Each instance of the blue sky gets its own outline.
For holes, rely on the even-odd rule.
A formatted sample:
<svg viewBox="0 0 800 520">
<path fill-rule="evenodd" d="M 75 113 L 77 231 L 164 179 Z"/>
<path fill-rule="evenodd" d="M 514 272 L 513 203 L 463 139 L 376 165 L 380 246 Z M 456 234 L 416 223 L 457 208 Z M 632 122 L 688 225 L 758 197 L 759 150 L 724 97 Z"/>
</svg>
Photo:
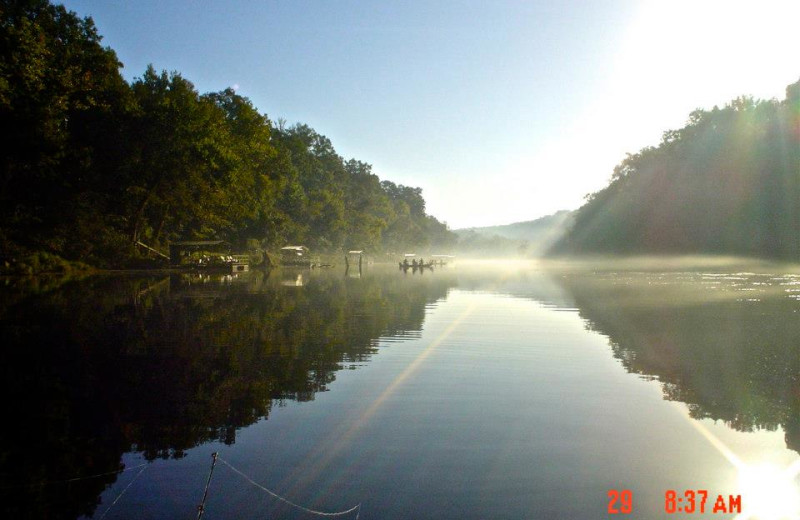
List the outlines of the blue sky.
<svg viewBox="0 0 800 520">
<path fill-rule="evenodd" d="M 677 0 L 668 1 L 474 1 L 200 0 L 152 1 L 68 0 L 65 5 L 82 16 L 92 16 L 105 43 L 118 53 L 127 80 L 141 75 L 148 64 L 180 73 L 204 93 L 233 86 L 273 120 L 305 123 L 330 138 L 340 155 L 370 163 L 380 178 L 423 188 L 429 212 L 453 228 L 510 223 L 578 207 L 586 194 L 603 187 L 625 154 L 659 142 L 662 131 L 682 126 L 691 110 L 723 104 L 744 93 L 760 98 L 783 98 L 785 86 L 800 78 L 796 54 L 800 46 L 800 1 Z"/>
</svg>

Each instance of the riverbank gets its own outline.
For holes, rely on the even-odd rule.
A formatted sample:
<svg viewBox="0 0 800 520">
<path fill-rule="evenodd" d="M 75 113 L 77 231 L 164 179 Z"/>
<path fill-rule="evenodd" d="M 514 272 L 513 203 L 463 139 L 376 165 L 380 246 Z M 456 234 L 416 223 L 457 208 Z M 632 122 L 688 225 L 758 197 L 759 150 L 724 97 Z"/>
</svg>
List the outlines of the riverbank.
<svg viewBox="0 0 800 520">
<path fill-rule="evenodd" d="M 56 275 L 69 276 L 83 274 L 118 273 L 155 273 L 162 272 L 166 273 L 183 272 L 194 268 L 190 266 L 170 266 L 164 260 L 144 257 L 131 257 L 118 265 L 93 265 L 79 261 L 69 260 L 55 254 L 43 251 L 31 251 L 23 248 L 15 247 L 5 251 L 4 255 L 0 257 L 0 276 L 27 276 Z M 280 254 L 269 251 L 247 254 L 250 258 L 249 263 L 250 267 L 276 268 L 281 266 Z M 333 267 L 345 264 L 343 253 L 328 253 L 316 255 L 315 266 L 320 267 Z"/>
</svg>

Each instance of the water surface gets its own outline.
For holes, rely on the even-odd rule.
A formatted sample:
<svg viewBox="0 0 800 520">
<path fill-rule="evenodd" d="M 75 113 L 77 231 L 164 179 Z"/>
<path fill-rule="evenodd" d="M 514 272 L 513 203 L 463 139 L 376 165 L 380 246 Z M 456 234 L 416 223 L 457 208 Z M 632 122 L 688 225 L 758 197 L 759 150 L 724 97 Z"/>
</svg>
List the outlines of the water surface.
<svg viewBox="0 0 800 520">
<path fill-rule="evenodd" d="M 6 281 L 0 306 L 5 357 L 3 380 L 13 427 L 3 428 L 0 461 L 5 518 L 195 518 L 215 452 L 219 454 L 206 500 L 204 518 L 317 518 L 272 496 L 259 486 L 314 511 L 337 512 L 361 504 L 361 509 L 339 518 L 596 518 L 609 516 L 609 490 L 631 490 L 632 518 L 668 517 L 667 491 L 677 490 L 675 509 L 688 507 L 687 490 L 708 490 L 705 517 L 734 518 L 736 514 L 711 513 L 717 495 L 741 497 L 744 518 L 797 518 L 800 436 L 800 271 L 774 266 L 624 269 L 524 264 L 461 264 L 420 274 L 377 265 L 356 273 L 339 270 L 254 272 L 236 277 L 187 275 L 105 276 L 62 282 Z"/>
</svg>

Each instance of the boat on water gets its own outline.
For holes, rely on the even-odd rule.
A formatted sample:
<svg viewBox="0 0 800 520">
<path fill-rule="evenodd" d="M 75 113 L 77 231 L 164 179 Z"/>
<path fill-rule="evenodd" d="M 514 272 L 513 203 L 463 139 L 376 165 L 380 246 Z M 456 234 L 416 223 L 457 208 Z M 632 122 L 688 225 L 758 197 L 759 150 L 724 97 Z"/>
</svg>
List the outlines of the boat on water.
<svg viewBox="0 0 800 520">
<path fill-rule="evenodd" d="M 434 262 L 430 262 L 426 264 L 404 264 L 400 261 L 399 266 L 400 270 L 406 270 L 410 269 L 415 270 L 420 269 L 428 269 L 433 270 L 434 266 Z"/>
<path fill-rule="evenodd" d="M 435 259 L 427 262 L 426 262 L 421 258 L 417 261 L 415 253 L 406 253 L 403 260 L 399 264 L 399 270 L 406 270 L 410 269 L 414 270 L 431 269 L 436 265 Z"/>
<path fill-rule="evenodd" d="M 433 269 L 436 264 L 432 261 L 426 263 L 422 262 L 418 262 L 414 261 L 410 263 L 404 261 L 399 263 L 399 269 L 404 270 L 413 269 L 411 270 Z"/>
</svg>

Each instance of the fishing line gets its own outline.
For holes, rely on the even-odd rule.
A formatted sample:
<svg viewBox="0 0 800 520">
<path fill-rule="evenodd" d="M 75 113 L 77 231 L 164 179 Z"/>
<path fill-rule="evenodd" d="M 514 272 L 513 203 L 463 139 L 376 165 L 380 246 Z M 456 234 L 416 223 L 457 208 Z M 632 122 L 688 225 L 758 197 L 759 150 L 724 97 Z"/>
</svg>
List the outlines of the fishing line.
<svg viewBox="0 0 800 520">
<path fill-rule="evenodd" d="M 139 472 L 123 490 L 116 498 L 100 518 L 100 520 L 103 520 L 108 513 L 116 504 L 119 500 L 144 471 L 148 465 L 142 464 Z"/>
<path fill-rule="evenodd" d="M 331 517 L 342 516 L 358 510 L 357 518 L 360 515 L 361 503 L 347 510 L 339 512 L 324 512 L 310 509 L 295 503 L 281 496 L 256 482 L 251 478 L 233 466 L 225 460 L 218 456 L 217 459 L 243 478 L 256 487 L 267 493 L 273 497 L 293 507 L 305 512 L 318 516 Z"/>
<path fill-rule="evenodd" d="M 93 479 L 116 474 L 120 474 L 129 471 L 147 466 L 148 463 L 142 463 L 142 464 L 128 468 L 97 474 L 89 476 L 79 477 L 64 480 L 50 481 L 32 484 L 27 484 L 11 486 L 4 486 L 0 488 L 0 490 L 5 490 L 40 487 L 57 484 L 62 484 Z"/>
</svg>

